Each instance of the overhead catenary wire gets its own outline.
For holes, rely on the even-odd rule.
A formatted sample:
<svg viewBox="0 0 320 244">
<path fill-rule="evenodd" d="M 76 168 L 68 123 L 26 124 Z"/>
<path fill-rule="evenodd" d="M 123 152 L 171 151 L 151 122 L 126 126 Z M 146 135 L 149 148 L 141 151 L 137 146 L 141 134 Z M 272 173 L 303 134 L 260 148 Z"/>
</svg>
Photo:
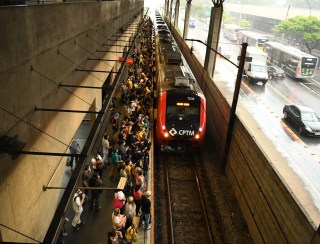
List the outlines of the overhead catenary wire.
<svg viewBox="0 0 320 244">
<path fill-rule="evenodd" d="M 23 119 L 18 117 L 18 116 L 14 114 L 6 109 L 2 107 L 0 107 L 0 109 L 4 111 L 10 115 L 14 117 L 20 121 L 22 121 L 31 127 L 39 131 L 53 139 L 68 147 L 70 146 L 57 138 L 51 135 L 39 128 L 35 126 Z M 77 152 L 82 153 L 80 152 L 76 149 Z"/>
<path fill-rule="evenodd" d="M 32 67 L 32 71 L 36 72 L 37 73 L 44 78 L 51 82 L 59 87 L 72 95 L 81 100 L 87 104 L 91 106 L 97 111 L 99 111 L 99 109 L 93 106 L 93 105 L 82 98 L 76 95 L 72 92 L 67 89 L 60 86 L 60 83 L 57 83 L 44 75 Z"/>
<path fill-rule="evenodd" d="M 58 50 L 58 54 L 62 56 L 74 64 L 78 67 L 79 67 L 83 68 L 82 67 L 72 60 L 59 51 Z M 97 77 L 93 74 L 89 72 L 87 72 L 98 80 L 102 82 L 103 84 L 104 82 L 104 81 Z M 78 46 L 82 48 L 92 55 L 95 55 L 93 54 L 89 51 L 84 48 L 80 45 L 78 43 Z"/>
<path fill-rule="evenodd" d="M 10 230 L 23 236 L 29 238 L 29 239 L 34 241 L 38 243 L 40 243 L 42 242 L 31 237 L 16 230 L 6 225 L 0 223 L 0 227 L 1 226 Z"/>
</svg>

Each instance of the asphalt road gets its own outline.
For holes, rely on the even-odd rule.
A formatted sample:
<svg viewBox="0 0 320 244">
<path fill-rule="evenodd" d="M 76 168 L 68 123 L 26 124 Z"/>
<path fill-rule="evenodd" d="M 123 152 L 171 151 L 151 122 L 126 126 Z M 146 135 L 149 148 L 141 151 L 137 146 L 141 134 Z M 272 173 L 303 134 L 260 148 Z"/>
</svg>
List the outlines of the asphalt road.
<svg viewBox="0 0 320 244">
<path fill-rule="evenodd" d="M 248 83 L 247 79 L 243 76 L 241 87 L 239 101 L 249 112 L 261 127 L 261 131 L 265 134 L 275 147 L 287 160 L 288 165 L 299 175 L 304 182 L 307 190 L 315 201 L 315 205 L 320 209 L 320 169 L 319 165 L 320 161 L 320 138 L 312 138 L 299 135 L 297 129 L 293 127 L 283 119 L 283 114 L 282 110 L 285 104 L 298 104 L 310 107 L 320 116 L 320 108 L 319 104 L 320 98 L 320 75 L 318 74 L 316 78 L 304 80 L 298 79 L 294 79 L 288 76 L 283 80 L 269 80 L 266 86 L 256 85 Z M 219 88 L 224 87 L 222 93 L 226 95 L 231 100 L 235 85 L 236 77 L 238 71 L 236 67 L 226 60 L 218 57 L 217 59 L 215 73 L 213 79 Z M 220 33 L 220 40 L 219 45 L 223 45 L 229 48 L 231 55 L 231 61 L 237 64 L 237 57 L 239 52 L 240 46 L 223 38 L 223 33 Z M 189 38 L 205 40 L 207 33 L 203 28 L 198 27 L 189 29 Z M 203 44 L 197 42 L 193 42 L 194 53 L 203 64 L 206 48 Z"/>
</svg>

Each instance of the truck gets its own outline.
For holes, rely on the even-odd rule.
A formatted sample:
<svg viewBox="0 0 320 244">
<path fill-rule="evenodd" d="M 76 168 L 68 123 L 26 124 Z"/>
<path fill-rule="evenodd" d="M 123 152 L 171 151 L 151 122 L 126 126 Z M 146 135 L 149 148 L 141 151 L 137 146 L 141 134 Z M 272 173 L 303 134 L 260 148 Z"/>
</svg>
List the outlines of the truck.
<svg viewBox="0 0 320 244">
<path fill-rule="evenodd" d="M 266 84 L 268 80 L 268 75 L 266 62 L 267 60 L 267 54 L 263 52 L 263 51 L 256 47 L 252 47 L 248 46 L 247 48 L 246 55 L 246 60 L 244 66 L 243 74 L 248 77 L 249 84 L 252 83 L 262 83 L 262 86 Z"/>
</svg>

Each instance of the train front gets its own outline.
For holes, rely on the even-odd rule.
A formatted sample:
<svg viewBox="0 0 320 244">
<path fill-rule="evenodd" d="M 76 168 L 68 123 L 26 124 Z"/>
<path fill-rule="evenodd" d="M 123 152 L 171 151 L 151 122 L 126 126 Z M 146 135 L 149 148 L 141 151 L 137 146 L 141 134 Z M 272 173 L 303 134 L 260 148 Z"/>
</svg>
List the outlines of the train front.
<svg viewBox="0 0 320 244">
<path fill-rule="evenodd" d="M 157 142 L 161 147 L 161 151 L 167 152 L 176 151 L 186 151 L 200 147 L 204 139 L 206 127 L 206 101 L 203 95 L 191 90 L 172 89 L 160 92 L 157 115 L 157 125 L 156 130 L 157 138 Z"/>
</svg>

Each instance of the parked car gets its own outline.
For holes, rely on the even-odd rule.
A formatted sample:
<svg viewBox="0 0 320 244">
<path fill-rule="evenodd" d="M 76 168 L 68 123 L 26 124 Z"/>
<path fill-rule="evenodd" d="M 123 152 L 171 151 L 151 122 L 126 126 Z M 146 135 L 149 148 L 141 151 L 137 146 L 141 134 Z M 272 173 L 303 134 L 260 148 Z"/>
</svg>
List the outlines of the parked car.
<svg viewBox="0 0 320 244">
<path fill-rule="evenodd" d="M 305 135 L 308 136 L 320 136 L 320 119 L 314 111 L 310 108 L 305 106 L 291 105 L 285 105 L 283 109 L 283 113 L 284 119 L 290 121 L 292 125 L 298 129 L 299 134 Z"/>
<path fill-rule="evenodd" d="M 196 26 L 196 20 L 194 19 L 190 19 L 189 22 L 189 27 L 191 28 L 195 28 Z"/>
<path fill-rule="evenodd" d="M 286 76 L 286 74 L 284 70 L 276 66 L 268 66 L 267 68 L 268 72 L 268 76 L 270 80 L 275 78 L 279 78 L 284 79 Z"/>
</svg>

